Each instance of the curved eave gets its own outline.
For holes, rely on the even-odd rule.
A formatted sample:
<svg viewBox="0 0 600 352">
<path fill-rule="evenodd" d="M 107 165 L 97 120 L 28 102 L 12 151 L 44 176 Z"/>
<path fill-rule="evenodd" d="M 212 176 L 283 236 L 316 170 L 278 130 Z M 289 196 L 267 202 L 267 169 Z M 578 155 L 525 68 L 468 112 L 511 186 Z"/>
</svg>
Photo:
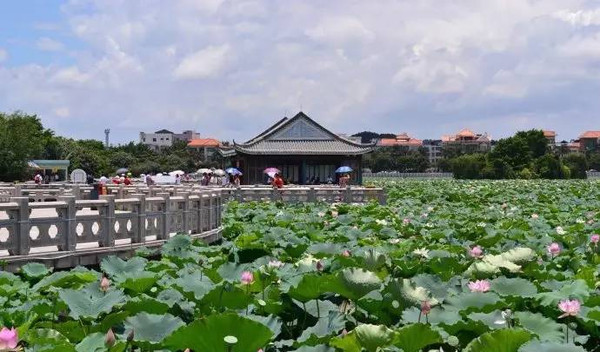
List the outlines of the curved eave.
<svg viewBox="0 0 600 352">
<path fill-rule="evenodd" d="M 234 146 L 236 152 L 243 154 L 252 155 L 341 155 L 345 156 L 352 155 L 363 155 L 371 152 L 375 149 L 371 147 L 362 150 L 356 151 L 311 151 L 309 152 L 301 150 L 287 151 L 266 151 L 249 150 L 238 146 Z"/>
</svg>

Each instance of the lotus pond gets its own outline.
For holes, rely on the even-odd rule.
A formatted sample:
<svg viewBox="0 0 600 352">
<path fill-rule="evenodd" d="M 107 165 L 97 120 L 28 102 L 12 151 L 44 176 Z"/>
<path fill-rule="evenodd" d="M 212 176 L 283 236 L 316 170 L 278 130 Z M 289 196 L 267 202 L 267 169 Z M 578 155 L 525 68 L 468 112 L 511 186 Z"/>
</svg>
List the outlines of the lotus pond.
<svg viewBox="0 0 600 352">
<path fill-rule="evenodd" d="M 98 268 L 78 268 L 54 272 L 37 263 L 26 264 L 17 275 L 0 271 L 0 328 L 0 350 L 21 349 L 28 351 L 207 351 L 224 352 L 289 351 L 346 352 L 377 351 L 567 352 L 600 350 L 599 240 L 600 224 L 600 181 L 467 181 L 439 180 L 435 181 L 384 181 L 388 192 L 388 205 L 368 204 L 364 206 L 312 204 L 290 206 L 276 203 L 228 204 L 224 218 L 224 242 L 210 247 L 181 234 L 171 239 L 157 254 L 144 248 L 127 261 L 114 257 L 105 258 Z"/>
</svg>

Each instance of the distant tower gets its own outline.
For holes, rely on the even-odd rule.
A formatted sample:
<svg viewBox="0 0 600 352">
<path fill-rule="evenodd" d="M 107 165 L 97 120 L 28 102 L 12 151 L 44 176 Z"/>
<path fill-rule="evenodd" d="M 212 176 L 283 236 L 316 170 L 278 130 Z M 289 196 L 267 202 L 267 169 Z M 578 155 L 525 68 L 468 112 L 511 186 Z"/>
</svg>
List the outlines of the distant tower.
<svg viewBox="0 0 600 352">
<path fill-rule="evenodd" d="M 109 130 L 108 128 L 104 130 L 105 136 L 105 145 L 108 149 L 109 145 L 109 140 L 110 128 Z"/>
</svg>

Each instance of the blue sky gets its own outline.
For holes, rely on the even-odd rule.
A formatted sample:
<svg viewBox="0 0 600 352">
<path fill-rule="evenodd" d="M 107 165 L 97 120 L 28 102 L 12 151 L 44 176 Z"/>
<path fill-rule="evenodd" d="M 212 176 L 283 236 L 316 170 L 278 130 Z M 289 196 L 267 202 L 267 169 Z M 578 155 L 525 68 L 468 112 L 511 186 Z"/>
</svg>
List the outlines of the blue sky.
<svg viewBox="0 0 600 352">
<path fill-rule="evenodd" d="M 501 138 L 522 129 L 541 128 L 556 130 L 560 139 L 573 139 L 585 130 L 600 130 L 600 2 L 581 0 L 470 0 L 452 1 L 426 0 L 332 1 L 216 0 L 25 0 L 0 2 L 0 111 L 20 110 L 40 116 L 45 125 L 68 137 L 103 139 L 103 128 L 110 128 L 113 143 L 137 140 L 140 131 L 193 129 L 210 138 L 247 140 L 286 114 L 290 116 L 301 110 L 335 132 L 352 133 L 364 130 L 383 132 L 406 132 L 418 138 L 438 138 L 466 127 Z"/>
</svg>

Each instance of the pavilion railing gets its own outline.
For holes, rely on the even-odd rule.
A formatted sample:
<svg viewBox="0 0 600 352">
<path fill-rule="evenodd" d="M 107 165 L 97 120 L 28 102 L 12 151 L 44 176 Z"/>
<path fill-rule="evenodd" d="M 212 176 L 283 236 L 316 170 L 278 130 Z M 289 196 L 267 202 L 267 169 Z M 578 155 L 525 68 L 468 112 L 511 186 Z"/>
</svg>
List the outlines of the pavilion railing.
<svg viewBox="0 0 600 352">
<path fill-rule="evenodd" d="M 0 260 L 13 256 L 24 256 L 34 252 L 38 253 L 49 252 L 71 252 L 86 244 L 92 244 L 98 247 L 114 247 L 117 240 L 125 240 L 131 245 L 143 245 L 146 241 L 165 240 L 177 233 L 200 234 L 218 229 L 221 225 L 222 198 L 220 192 L 211 190 L 194 191 L 176 195 L 164 193 L 148 196 L 141 194 L 132 194 L 125 198 L 116 199 L 114 195 L 106 195 L 97 200 L 78 200 L 72 195 L 58 196 L 58 201 L 38 202 L 29 202 L 29 197 L 12 197 L 9 202 L 0 203 Z M 30 216 L 36 211 L 44 216 Z M 9 254 L 3 255 L 3 250 Z"/>
</svg>

